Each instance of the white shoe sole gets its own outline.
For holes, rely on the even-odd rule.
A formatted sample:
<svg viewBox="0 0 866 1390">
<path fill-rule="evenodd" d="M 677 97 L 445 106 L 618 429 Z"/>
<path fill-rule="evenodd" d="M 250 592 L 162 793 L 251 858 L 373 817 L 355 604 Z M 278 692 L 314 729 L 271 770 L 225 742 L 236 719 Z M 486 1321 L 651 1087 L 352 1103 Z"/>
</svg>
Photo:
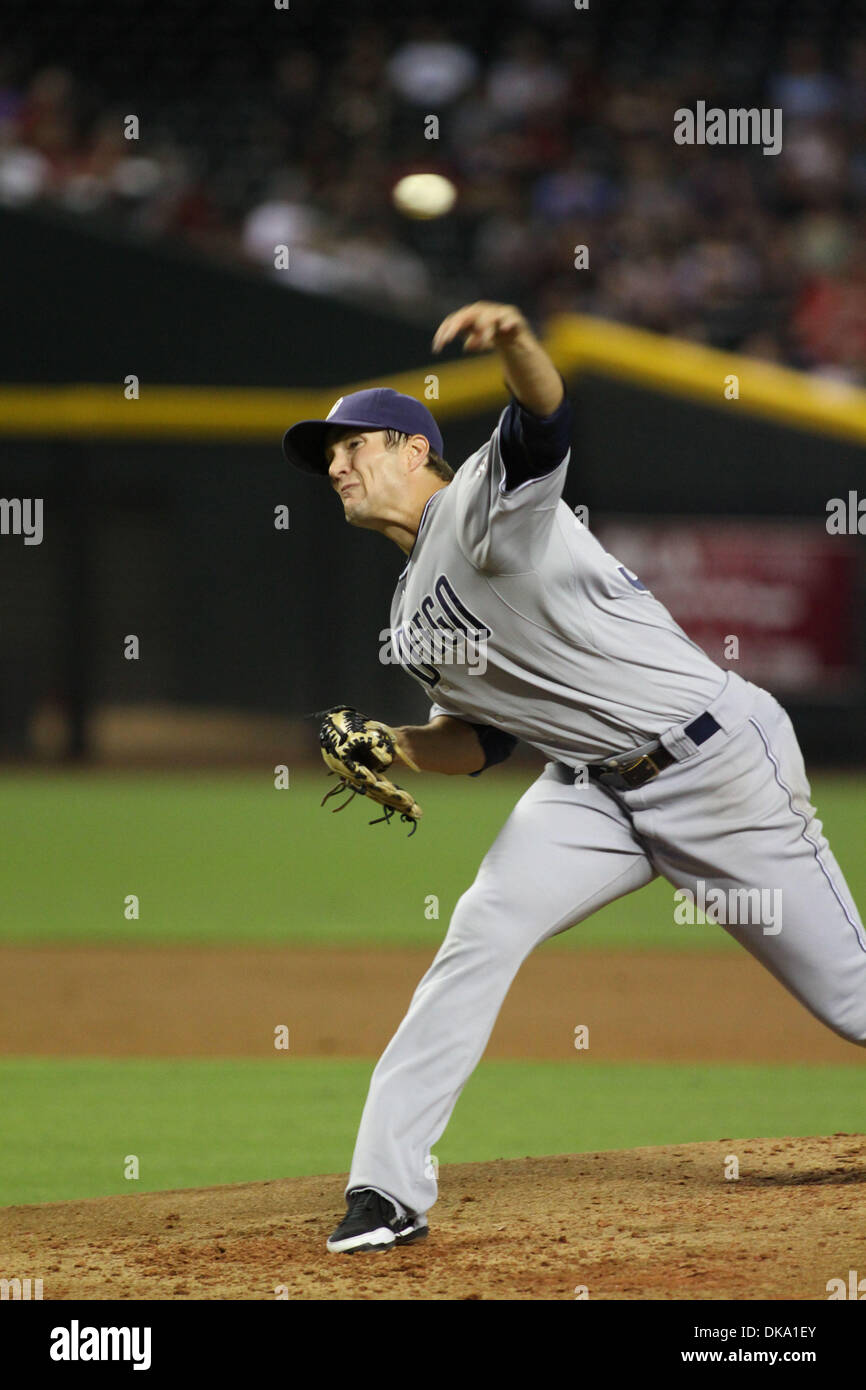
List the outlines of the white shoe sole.
<svg viewBox="0 0 866 1390">
<path fill-rule="evenodd" d="M 405 1245 L 426 1237 L 428 1230 L 427 1224 L 407 1228 L 405 1232 L 397 1234 L 389 1228 L 380 1228 L 339 1240 L 328 1239 L 326 1248 L 329 1253 L 383 1252 L 392 1249 L 397 1245 Z"/>
</svg>

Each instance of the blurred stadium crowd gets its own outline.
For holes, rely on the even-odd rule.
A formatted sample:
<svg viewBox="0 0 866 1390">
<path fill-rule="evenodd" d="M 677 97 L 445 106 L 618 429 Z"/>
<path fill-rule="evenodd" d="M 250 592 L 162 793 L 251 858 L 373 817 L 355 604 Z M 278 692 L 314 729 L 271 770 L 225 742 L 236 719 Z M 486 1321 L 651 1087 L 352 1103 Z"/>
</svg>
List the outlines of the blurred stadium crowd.
<svg viewBox="0 0 866 1390">
<path fill-rule="evenodd" d="M 259 267 L 293 286 L 368 301 L 425 320 L 468 297 L 518 302 L 538 324 L 561 309 L 592 313 L 861 383 L 866 382 L 866 13 L 861 0 L 692 0 L 651 6 L 620 0 L 578 11 L 564 0 L 444 3 L 428 19 L 393 13 L 377 0 L 344 9 L 293 3 L 264 24 L 257 6 L 188 0 L 163 8 L 92 0 L 86 44 L 69 8 L 58 5 L 44 31 L 20 0 L 8 0 L 0 26 L 0 207 L 45 209 L 116 233 L 184 242 L 206 255 Z M 673 141 L 674 111 L 701 99 L 709 106 L 783 108 L 783 148 L 776 157 L 753 147 L 678 146 Z M 439 222 L 408 222 L 392 208 L 388 194 L 397 177 L 419 166 L 447 173 L 460 189 L 456 212 Z M 290 247 L 289 270 L 273 271 L 275 245 Z M 124 117 L 139 116 L 140 139 L 124 138 Z M 589 269 L 574 269 L 574 247 L 589 247 Z M 426 116 L 438 116 L 438 140 L 424 139 Z"/>
</svg>

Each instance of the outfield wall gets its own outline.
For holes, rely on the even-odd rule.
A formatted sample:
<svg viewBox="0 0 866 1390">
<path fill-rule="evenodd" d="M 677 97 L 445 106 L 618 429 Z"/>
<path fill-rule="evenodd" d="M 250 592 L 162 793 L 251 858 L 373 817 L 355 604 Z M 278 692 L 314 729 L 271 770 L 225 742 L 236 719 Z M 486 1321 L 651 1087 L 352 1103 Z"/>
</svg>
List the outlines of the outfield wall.
<svg viewBox="0 0 866 1390">
<path fill-rule="evenodd" d="M 0 753 L 28 754 L 32 713 L 48 699 L 73 716 L 73 751 L 84 754 L 87 711 L 107 703 L 169 702 L 303 716 L 342 697 L 393 720 L 422 718 L 428 704 L 412 682 L 377 659 L 402 555 L 378 537 L 350 530 L 326 487 L 285 467 L 279 447 L 282 427 L 307 409 L 326 410 L 334 392 L 385 378 L 421 395 L 428 372 L 440 375 L 439 413 L 448 457 L 456 465 L 488 438 L 506 398 L 495 359 L 443 364 L 429 353 L 430 329 L 277 288 L 266 279 L 151 247 L 121 245 L 33 215 L 4 213 L 0 226 L 14 333 L 0 343 L 0 440 L 3 496 L 44 498 L 45 537 L 38 547 L 4 535 L 0 549 L 4 620 L 0 644 Z M 622 518 L 796 518 L 824 537 L 827 501 L 862 487 L 866 412 L 859 397 L 744 362 L 606 325 L 596 336 L 586 323 L 555 326 L 552 339 L 576 403 L 574 450 L 565 496 L 570 506 L 587 506 L 591 527 Z M 809 755 L 839 761 L 866 758 L 862 537 L 839 537 L 839 547 L 856 551 L 856 577 L 829 599 L 837 644 L 851 655 L 842 679 L 824 681 L 820 667 L 808 691 L 777 690 L 796 717 Z M 739 400 L 725 399 L 722 373 L 734 364 L 743 376 Z M 123 402 L 122 380 L 131 371 L 141 378 L 141 400 Z M 141 638 L 141 659 L 123 660 L 122 639 L 132 632 Z M 233 396 L 227 387 L 276 388 L 287 394 Z M 289 507 L 289 530 L 274 530 L 274 507 Z M 179 397 L 162 389 L 197 385 L 204 394 Z M 620 357 L 629 370 L 610 374 Z"/>
</svg>

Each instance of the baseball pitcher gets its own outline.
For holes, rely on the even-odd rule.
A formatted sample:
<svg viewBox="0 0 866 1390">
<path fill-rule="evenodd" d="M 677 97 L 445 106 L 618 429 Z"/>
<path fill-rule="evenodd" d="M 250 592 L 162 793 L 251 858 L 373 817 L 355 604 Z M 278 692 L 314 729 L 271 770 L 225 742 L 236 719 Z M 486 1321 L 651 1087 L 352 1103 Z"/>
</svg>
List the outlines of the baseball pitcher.
<svg viewBox="0 0 866 1390">
<path fill-rule="evenodd" d="M 446 316 L 432 340 L 435 352 L 460 335 L 467 350 L 498 353 L 511 397 L 489 439 L 454 471 L 445 463 L 440 429 L 423 403 L 389 389 L 364 390 L 339 399 L 326 420 L 298 422 L 285 433 L 284 450 L 291 463 L 328 479 L 350 524 L 381 532 L 405 554 L 389 617 L 393 657 L 424 687 L 432 704 L 427 725 L 392 728 L 341 706 L 325 712 L 321 748 L 340 791 L 373 799 L 386 819 L 397 815 L 414 829 L 422 812 L 412 795 L 389 778 L 400 763 L 417 771 L 476 776 L 508 757 L 519 739 L 546 755 L 545 769 L 516 804 L 455 909 L 444 941 L 372 1076 L 346 1188 L 347 1213 L 326 1244 L 332 1253 L 382 1250 L 423 1238 L 438 1189 L 431 1152 L 484 1049 L 512 979 L 534 947 L 661 875 L 678 889 L 750 900 L 768 888 L 782 904 L 768 930 L 752 920 L 720 922 L 825 1025 L 853 1043 L 866 1047 L 866 934 L 848 887 L 817 820 L 797 738 L 787 714 L 771 694 L 716 665 L 686 634 L 635 575 L 609 553 L 561 500 L 570 455 L 571 410 L 562 378 L 519 309 L 480 301 Z"/>
</svg>

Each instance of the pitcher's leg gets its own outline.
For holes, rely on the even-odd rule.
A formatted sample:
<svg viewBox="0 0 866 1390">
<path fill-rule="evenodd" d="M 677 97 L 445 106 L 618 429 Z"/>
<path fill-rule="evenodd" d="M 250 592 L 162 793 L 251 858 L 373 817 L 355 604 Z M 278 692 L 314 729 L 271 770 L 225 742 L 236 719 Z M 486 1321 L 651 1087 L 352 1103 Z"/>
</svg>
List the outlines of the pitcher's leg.
<svg viewBox="0 0 866 1390">
<path fill-rule="evenodd" d="M 393 1197 L 411 1211 L 424 1214 L 437 1199 L 437 1182 L 428 1162 L 431 1147 L 442 1134 L 463 1087 L 483 1053 L 504 998 L 521 963 L 536 945 L 620 896 L 648 883 L 656 875 L 622 810 L 595 786 L 576 787 L 550 766 L 519 801 L 481 865 L 476 880 L 458 902 L 444 942 L 415 993 L 408 1012 L 375 1069 L 360 1126 L 347 1189 L 373 1187 Z"/>
<path fill-rule="evenodd" d="M 724 890 L 729 918 L 726 929 L 823 1023 L 851 1042 L 866 1046 L 866 933 L 847 884 L 815 814 L 803 760 L 790 719 L 780 705 L 767 692 L 757 692 L 751 716 L 720 753 L 689 772 L 687 763 L 677 766 L 664 791 L 659 777 L 659 803 L 653 812 L 659 839 L 650 848 L 656 866 L 672 883 L 695 890 L 699 881 Z M 678 779 L 682 788 L 678 807 L 672 800 Z M 690 776 L 696 785 L 690 797 L 685 791 Z"/>
<path fill-rule="evenodd" d="M 866 1047 L 866 932 L 846 881 L 828 843 L 810 800 L 811 793 L 797 740 L 787 715 L 775 702 L 750 722 L 772 772 L 773 782 L 789 811 L 796 830 L 777 861 L 771 858 L 761 877 L 769 880 L 779 866 L 781 918 L 768 932 L 763 925 L 759 933 L 731 931 L 819 1019 L 847 1040 Z"/>
</svg>

